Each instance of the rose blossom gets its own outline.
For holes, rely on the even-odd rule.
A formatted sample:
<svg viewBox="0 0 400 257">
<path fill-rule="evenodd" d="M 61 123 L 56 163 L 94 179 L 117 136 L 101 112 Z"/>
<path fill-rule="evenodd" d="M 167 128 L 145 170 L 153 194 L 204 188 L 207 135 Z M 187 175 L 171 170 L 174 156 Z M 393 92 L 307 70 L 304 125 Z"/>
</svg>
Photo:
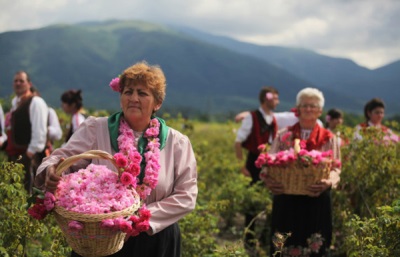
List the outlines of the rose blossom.
<svg viewBox="0 0 400 257">
<path fill-rule="evenodd" d="M 72 231 L 76 231 L 75 232 L 81 231 L 84 227 L 84 225 L 80 222 L 76 221 L 72 220 L 74 221 L 70 221 L 68 224 L 68 228 Z"/>
<path fill-rule="evenodd" d="M 50 192 L 46 192 L 45 195 L 44 201 L 43 203 L 47 211 L 51 211 L 54 208 L 56 199 L 54 195 Z"/>
</svg>

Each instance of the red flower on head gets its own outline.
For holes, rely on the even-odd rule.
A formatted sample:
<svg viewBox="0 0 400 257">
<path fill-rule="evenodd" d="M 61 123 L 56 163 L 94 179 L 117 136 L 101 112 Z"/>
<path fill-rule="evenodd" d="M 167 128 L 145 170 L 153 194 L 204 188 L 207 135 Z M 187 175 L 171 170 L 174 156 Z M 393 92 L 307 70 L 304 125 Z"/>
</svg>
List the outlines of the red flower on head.
<svg viewBox="0 0 400 257">
<path fill-rule="evenodd" d="M 299 113 L 297 108 L 295 107 L 291 108 L 290 111 L 294 113 L 296 117 L 299 117 Z"/>
</svg>

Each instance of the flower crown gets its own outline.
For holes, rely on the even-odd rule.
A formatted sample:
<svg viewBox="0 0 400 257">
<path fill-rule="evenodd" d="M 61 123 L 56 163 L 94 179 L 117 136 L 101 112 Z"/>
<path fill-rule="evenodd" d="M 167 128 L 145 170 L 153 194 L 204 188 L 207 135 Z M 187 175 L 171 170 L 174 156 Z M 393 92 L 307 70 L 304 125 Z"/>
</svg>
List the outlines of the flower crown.
<svg viewBox="0 0 400 257">
<path fill-rule="evenodd" d="M 117 78 L 113 78 L 110 82 L 109 85 L 113 91 L 118 92 L 120 92 L 120 86 L 119 81 L 120 83 L 120 79 L 119 77 L 115 77 Z"/>
</svg>

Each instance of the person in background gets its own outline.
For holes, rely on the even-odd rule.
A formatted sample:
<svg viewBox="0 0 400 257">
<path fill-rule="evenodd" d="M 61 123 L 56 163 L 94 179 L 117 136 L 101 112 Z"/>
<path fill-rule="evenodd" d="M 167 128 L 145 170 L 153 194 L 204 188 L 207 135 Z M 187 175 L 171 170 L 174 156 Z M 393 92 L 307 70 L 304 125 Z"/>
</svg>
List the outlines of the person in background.
<svg viewBox="0 0 400 257">
<path fill-rule="evenodd" d="M 28 74 L 24 71 L 18 71 L 14 76 L 13 88 L 16 95 L 15 101 L 16 103 L 11 109 L 9 126 L 7 132 L 7 145 L 5 149 L 8 156 L 8 161 L 19 162 L 24 165 L 25 172 L 24 187 L 28 193 L 32 193 L 33 179 L 37 168 L 45 154 L 45 150 L 47 135 L 48 106 L 41 97 L 33 95 L 30 89 L 32 84 Z"/>
<path fill-rule="evenodd" d="M 281 256 L 329 256 L 329 249 L 331 244 L 332 232 L 332 207 L 330 189 L 336 187 L 340 179 L 340 169 L 336 166 L 331 169 L 329 179 L 323 179 L 308 187 L 309 195 L 295 195 L 283 194 L 284 190 L 284 186 L 269 176 L 267 167 L 267 173 L 261 177 L 268 189 L 274 194 L 273 201 L 271 227 L 271 257 L 276 250 L 273 243 L 280 234 L 292 233 L 284 244 Z M 318 125 L 317 120 L 322 113 L 324 102 L 324 96 L 320 90 L 313 88 L 304 88 L 297 95 L 296 102 L 299 115 L 299 121 L 292 126 L 283 129 L 279 131 L 268 153 L 277 153 L 291 148 L 295 139 L 305 140 L 303 147 L 309 151 L 313 150 L 324 151 L 332 150 L 334 160 L 340 160 L 340 148 L 335 136 L 329 131 Z"/>
<path fill-rule="evenodd" d="M 342 125 L 343 123 L 343 116 L 344 116 L 342 111 L 338 109 L 334 108 L 332 109 L 331 109 L 326 113 L 325 120 L 325 128 L 334 133 L 336 132 L 337 126 Z"/>
<path fill-rule="evenodd" d="M 6 142 L 7 138 L 7 136 L 5 132 L 5 116 L 2 107 L 1 103 L 0 105 L 0 149 L 4 148 L 3 147 L 3 144 Z"/>
<path fill-rule="evenodd" d="M 83 102 L 82 97 L 81 90 L 66 90 L 61 96 L 62 110 L 63 108 L 64 112 L 71 115 L 71 123 L 64 142 L 68 142 L 73 133 L 77 130 L 80 125 L 86 118 L 84 114 L 83 107 Z"/>
<path fill-rule="evenodd" d="M 342 111 L 338 109 L 335 108 L 331 109 L 326 113 L 325 120 L 325 128 L 327 129 L 336 135 L 340 146 L 342 143 L 342 141 L 340 137 L 340 131 L 337 130 L 337 127 L 343 124 L 343 118 L 344 116 Z"/>
<path fill-rule="evenodd" d="M 279 103 L 279 95 L 277 90 L 272 87 L 263 87 L 259 93 L 259 100 L 260 106 L 249 114 L 245 116 L 240 127 L 237 132 L 234 146 L 236 157 L 242 166 L 241 170 L 244 175 L 251 177 L 250 187 L 260 180 L 259 176 L 261 169 L 255 166 L 255 161 L 260 153 L 258 146 L 267 142 L 270 144 L 275 137 L 278 130 L 277 122 L 274 116 L 273 111 Z M 245 238 L 245 248 L 251 252 L 254 252 L 255 240 L 253 233 L 246 233 Z M 254 221 L 250 227 L 249 226 L 257 214 L 255 210 L 245 213 L 245 227 L 249 227 L 251 231 L 255 230 Z M 242 148 L 247 149 L 247 155 L 245 165 L 243 165 L 243 153 Z M 260 244 L 265 244 L 266 238 L 259 238 Z"/>
<path fill-rule="evenodd" d="M 364 112 L 365 122 L 361 123 L 356 126 L 355 131 L 354 138 L 358 140 L 362 139 L 362 135 L 363 131 L 370 127 L 373 127 L 380 130 L 385 134 L 383 140 L 388 141 L 394 142 L 396 143 L 400 141 L 398 135 L 394 133 L 391 129 L 387 127 L 382 124 L 385 114 L 385 105 L 382 99 L 377 98 L 373 98 L 365 104 L 364 108 Z"/>
<path fill-rule="evenodd" d="M 60 140 L 62 137 L 62 130 L 60 125 L 58 116 L 55 110 L 49 106 L 48 107 L 49 111 L 48 116 L 48 136 L 47 134 L 48 139 L 46 143 L 46 145 L 45 156 L 49 156 L 50 154 L 53 150 L 53 146 L 54 142 Z M 36 96 L 40 96 L 40 94 L 36 87 L 32 85 L 31 90 L 32 94 Z"/>
<path fill-rule="evenodd" d="M 149 65 L 145 62 L 139 62 L 126 69 L 119 78 L 113 79 L 110 84 L 111 88 L 119 93 L 119 98 L 122 111 L 113 114 L 109 117 L 90 117 L 83 122 L 64 147 L 56 149 L 52 154 L 43 161 L 39 168 L 36 178 L 36 185 L 40 188 L 54 193 L 61 178 L 55 172 L 58 163 L 66 158 L 94 149 L 106 151 L 111 154 L 131 152 L 128 158 L 138 153 L 142 156 L 141 174 L 145 177 L 139 180 L 141 185 L 136 190 L 143 188 L 151 194 L 143 200 L 151 214 L 149 229 L 134 237 L 129 237 L 120 251 L 111 256 L 118 256 L 181 257 L 181 236 L 178 221 L 194 209 L 198 192 L 197 183 L 197 166 L 195 156 L 189 138 L 176 130 L 167 126 L 164 120 L 154 115 L 161 107 L 165 97 L 166 81 L 164 74 L 160 67 Z M 90 163 L 105 165 L 110 169 L 117 172 L 116 168 L 109 161 L 97 159 L 83 160 L 75 164 L 73 171 L 84 168 Z M 145 160 L 153 160 L 148 166 Z M 80 256 L 73 251 L 72 256 Z"/>
</svg>

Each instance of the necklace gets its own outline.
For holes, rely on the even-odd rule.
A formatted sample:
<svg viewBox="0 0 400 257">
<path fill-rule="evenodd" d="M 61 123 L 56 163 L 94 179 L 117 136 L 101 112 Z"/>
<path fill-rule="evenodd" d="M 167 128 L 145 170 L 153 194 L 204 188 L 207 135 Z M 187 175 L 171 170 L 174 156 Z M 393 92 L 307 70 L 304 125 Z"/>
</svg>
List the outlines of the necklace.
<svg viewBox="0 0 400 257">
<path fill-rule="evenodd" d="M 121 176 L 121 180 L 125 180 L 123 178 L 125 172 L 129 173 L 133 178 L 129 177 L 127 183 L 131 184 L 136 190 L 140 197 L 140 198 L 144 200 L 156 186 L 158 182 L 158 176 L 160 168 L 159 162 L 160 150 L 160 145 L 158 137 L 160 125 L 158 120 L 155 118 L 150 121 L 150 125 L 142 135 L 149 141 L 144 151 L 143 156 L 137 149 L 135 142 L 135 134 L 124 119 L 120 120 L 119 135 L 117 139 L 120 152 L 114 155 L 115 160 L 116 158 L 117 165 L 123 169 L 123 173 Z M 141 184 L 138 184 L 137 178 L 140 174 L 142 169 L 141 164 L 144 156 L 145 163 L 144 170 L 144 177 Z M 130 176 L 125 173 L 125 177 Z"/>
</svg>

